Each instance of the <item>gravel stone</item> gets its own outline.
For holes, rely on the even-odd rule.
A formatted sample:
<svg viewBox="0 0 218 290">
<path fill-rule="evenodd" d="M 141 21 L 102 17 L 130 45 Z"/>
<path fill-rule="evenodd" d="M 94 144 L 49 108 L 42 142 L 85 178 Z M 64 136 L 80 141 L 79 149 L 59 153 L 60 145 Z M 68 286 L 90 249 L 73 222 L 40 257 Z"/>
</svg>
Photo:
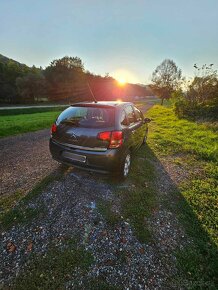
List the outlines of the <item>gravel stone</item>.
<svg viewBox="0 0 218 290">
<path fill-rule="evenodd" d="M 42 206 L 46 210 L 43 214 L 28 224 L 15 226 L 10 230 L 1 234 L 2 240 L 0 250 L 1 269 L 0 274 L 0 285 L 10 286 L 16 276 L 24 269 L 29 257 L 30 253 L 46 254 L 51 243 L 63 247 L 65 239 L 76 238 L 80 245 L 84 246 L 87 251 L 91 252 L 94 258 L 94 262 L 85 276 L 78 268 L 74 271 L 71 282 L 65 286 L 69 289 L 77 289 L 79 284 L 82 290 L 92 278 L 103 278 L 109 285 L 113 285 L 123 289 L 177 289 L 179 287 L 169 286 L 170 280 L 176 272 L 175 263 L 174 250 L 181 246 L 181 241 L 184 236 L 173 214 L 160 206 L 146 222 L 151 227 L 154 240 L 144 245 L 139 242 L 129 221 L 124 219 L 118 209 L 119 220 L 114 227 L 110 226 L 98 210 L 97 204 L 99 200 L 109 200 L 116 204 L 120 200 L 114 192 L 114 187 L 100 176 L 94 175 L 70 168 L 62 180 L 52 182 L 30 205 L 35 208 Z M 9 241 L 16 246 L 16 251 L 8 253 L 6 248 Z"/>
<path fill-rule="evenodd" d="M 24 193 L 28 191 L 36 185 L 40 180 L 58 167 L 58 163 L 52 159 L 50 154 L 48 145 L 50 134 L 48 129 L 35 132 L 27 133 L 16 136 L 8 137 L 0 139 L 0 159 L 1 163 L 0 170 L 0 195 L 7 194 L 11 194 L 19 191 Z"/>
</svg>

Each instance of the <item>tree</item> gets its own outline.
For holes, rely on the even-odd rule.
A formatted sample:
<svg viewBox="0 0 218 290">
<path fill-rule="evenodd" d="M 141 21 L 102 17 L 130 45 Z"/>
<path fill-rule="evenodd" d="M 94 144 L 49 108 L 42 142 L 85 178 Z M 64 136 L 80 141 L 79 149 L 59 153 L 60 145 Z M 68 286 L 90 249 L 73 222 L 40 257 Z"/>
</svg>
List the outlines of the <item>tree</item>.
<svg viewBox="0 0 218 290">
<path fill-rule="evenodd" d="M 20 100 L 20 96 L 17 89 L 16 82 L 17 78 L 22 78 L 31 72 L 36 73 L 40 72 L 40 69 L 37 68 L 33 66 L 32 68 L 20 63 L 13 60 L 0 55 L 0 102 L 5 103 L 12 103 L 19 102 Z"/>
<path fill-rule="evenodd" d="M 40 101 L 38 100 L 46 96 L 46 87 L 45 78 L 42 73 L 32 73 L 32 72 L 23 77 L 20 77 L 16 79 L 16 84 L 18 91 L 22 98 L 23 102 L 28 103 L 32 103 L 36 101 Z"/>
<path fill-rule="evenodd" d="M 194 78 L 192 82 L 189 86 L 187 94 L 187 97 L 189 101 L 193 105 L 200 105 L 202 106 L 214 104 L 218 104 L 218 79 L 217 70 L 213 70 L 213 64 L 208 65 L 204 64 L 202 67 L 198 67 L 195 63 L 194 68 L 196 69 L 196 73 Z"/>
<path fill-rule="evenodd" d="M 217 120 L 218 112 L 218 79 L 217 70 L 213 70 L 213 64 L 208 65 L 204 64 L 202 67 L 198 67 L 195 63 L 194 67 L 196 71 L 194 78 L 189 83 L 186 93 L 179 93 L 176 97 L 175 106 L 175 110 L 176 114 L 180 117 L 190 117 L 194 119 L 199 118 L 208 118 Z"/>
<path fill-rule="evenodd" d="M 164 99 L 168 99 L 171 97 L 172 93 L 179 89 L 182 79 L 182 74 L 181 69 L 178 68 L 174 61 L 169 59 L 165 59 L 155 70 L 152 75 L 152 83 L 151 87 L 153 91 L 161 100 L 161 104 L 163 104 Z"/>
<path fill-rule="evenodd" d="M 50 99 L 55 100 L 68 100 L 68 101 L 76 95 L 79 86 L 84 83 L 85 74 L 84 71 L 84 66 L 81 59 L 77 57 L 72 57 L 64 56 L 66 57 L 52 61 L 50 65 L 46 68 L 45 73 L 45 78 L 48 83 L 49 91 L 49 95 Z"/>
</svg>

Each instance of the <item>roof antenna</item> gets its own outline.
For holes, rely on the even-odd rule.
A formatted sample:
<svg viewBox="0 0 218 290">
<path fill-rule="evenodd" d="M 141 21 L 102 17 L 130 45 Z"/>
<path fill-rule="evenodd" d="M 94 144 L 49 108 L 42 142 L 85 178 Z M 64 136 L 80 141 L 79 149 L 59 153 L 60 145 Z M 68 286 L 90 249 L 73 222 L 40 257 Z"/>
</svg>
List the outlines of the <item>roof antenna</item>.
<svg viewBox="0 0 218 290">
<path fill-rule="evenodd" d="M 93 98 L 95 103 L 97 103 L 97 101 L 90 86 L 88 81 L 87 80 L 87 85 Z"/>
</svg>

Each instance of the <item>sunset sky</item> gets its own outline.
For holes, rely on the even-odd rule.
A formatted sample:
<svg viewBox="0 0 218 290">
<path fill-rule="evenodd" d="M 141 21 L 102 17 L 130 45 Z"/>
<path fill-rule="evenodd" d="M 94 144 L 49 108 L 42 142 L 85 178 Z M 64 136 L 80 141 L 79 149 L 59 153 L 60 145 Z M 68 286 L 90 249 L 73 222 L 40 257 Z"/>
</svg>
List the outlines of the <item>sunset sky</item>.
<svg viewBox="0 0 218 290">
<path fill-rule="evenodd" d="M 191 76 L 193 72 L 193 64 L 214 63 L 218 68 L 218 0 L 108 0 L 36 0 L 0 0 L 0 53 L 28 65 L 47 66 L 53 59 L 62 57 L 66 55 L 79 57 L 83 60 L 86 69 L 97 74 L 103 74 L 108 73 L 116 78 L 124 79 L 129 82 L 149 83 L 154 68 L 165 58 L 172 58 L 182 70 L 185 75 Z"/>
</svg>

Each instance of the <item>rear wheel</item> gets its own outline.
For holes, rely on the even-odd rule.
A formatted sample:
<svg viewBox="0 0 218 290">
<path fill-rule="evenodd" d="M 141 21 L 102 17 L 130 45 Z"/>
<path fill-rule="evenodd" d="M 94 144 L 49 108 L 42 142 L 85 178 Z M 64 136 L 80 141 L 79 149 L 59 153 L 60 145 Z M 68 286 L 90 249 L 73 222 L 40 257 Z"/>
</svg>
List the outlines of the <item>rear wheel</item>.
<svg viewBox="0 0 218 290">
<path fill-rule="evenodd" d="M 147 141 L 147 137 L 148 131 L 146 131 L 146 132 L 143 139 L 142 145 L 145 145 Z"/>
<path fill-rule="evenodd" d="M 129 149 L 124 156 L 124 157 L 121 163 L 120 170 L 119 174 L 121 179 L 123 179 L 127 178 L 128 175 L 131 167 L 131 155 Z"/>
<path fill-rule="evenodd" d="M 145 135 L 143 139 L 142 145 L 145 145 L 147 140 L 147 135 Z"/>
</svg>

